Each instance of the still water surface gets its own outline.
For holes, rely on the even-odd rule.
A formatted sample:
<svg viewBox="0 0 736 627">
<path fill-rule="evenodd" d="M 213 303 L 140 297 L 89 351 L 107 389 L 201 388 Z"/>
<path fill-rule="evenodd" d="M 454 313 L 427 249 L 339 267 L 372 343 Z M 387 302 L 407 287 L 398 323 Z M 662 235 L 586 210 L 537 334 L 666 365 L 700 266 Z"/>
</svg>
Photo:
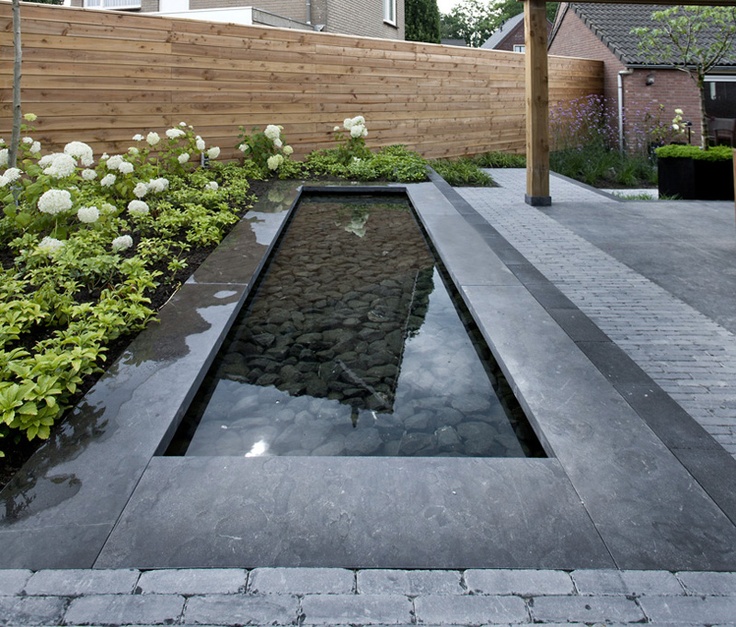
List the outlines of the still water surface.
<svg viewBox="0 0 736 627">
<path fill-rule="evenodd" d="M 540 448 L 521 411 L 483 343 L 471 339 L 473 321 L 454 304 L 441 272 L 404 196 L 304 196 L 260 284 L 246 304 L 199 393 L 173 446 L 175 454 L 213 456 L 313 455 L 322 456 L 520 456 L 540 454 Z"/>
</svg>

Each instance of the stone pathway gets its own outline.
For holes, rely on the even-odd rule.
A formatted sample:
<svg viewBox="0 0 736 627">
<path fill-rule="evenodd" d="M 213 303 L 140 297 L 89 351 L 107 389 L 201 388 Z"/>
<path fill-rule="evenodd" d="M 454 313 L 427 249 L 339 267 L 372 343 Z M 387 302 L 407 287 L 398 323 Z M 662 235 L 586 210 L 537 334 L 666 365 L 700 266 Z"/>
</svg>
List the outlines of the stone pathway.
<svg viewBox="0 0 736 627">
<path fill-rule="evenodd" d="M 495 170 L 491 173 L 501 187 L 491 189 L 469 188 L 458 190 L 464 198 L 621 348 L 656 382 L 732 454 L 736 457 L 736 337 L 705 315 L 593 245 L 538 209 L 527 206 L 517 192 L 525 186 L 525 170 Z M 596 204 L 610 202 L 606 197 L 553 176 L 551 183 L 552 202 L 590 203 L 592 211 Z"/>
<path fill-rule="evenodd" d="M 154 570 L 0 570 L 0 626 L 93 625 L 98 626 L 182 624 L 220 626 L 249 625 L 509 625 L 517 624 L 574 625 L 736 625 L 736 573 L 592 570 L 390 570 L 352 570 L 333 568 L 259 568 L 248 569 Z M 463 196 L 696 419 L 731 453 L 736 455 L 736 336 L 540 211 L 523 204 L 524 171 L 493 171 L 500 188 L 460 190 Z M 553 202 L 612 202 L 605 197 L 558 178 L 552 178 Z"/>
<path fill-rule="evenodd" d="M 736 625 L 736 573 L 587 570 L 496 570 L 430 571 L 257 568 L 253 570 L 233 569 L 184 570 L 86 570 L 0 571 L 0 625 L 147 625 L 176 624 L 221 626 L 252 625 L 452 625 L 569 624 Z"/>
</svg>

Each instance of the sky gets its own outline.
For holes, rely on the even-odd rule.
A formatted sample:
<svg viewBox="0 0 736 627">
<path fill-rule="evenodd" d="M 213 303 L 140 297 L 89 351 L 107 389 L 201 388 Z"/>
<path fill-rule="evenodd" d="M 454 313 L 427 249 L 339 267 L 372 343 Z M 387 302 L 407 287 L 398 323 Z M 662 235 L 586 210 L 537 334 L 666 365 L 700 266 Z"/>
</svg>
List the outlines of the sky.
<svg viewBox="0 0 736 627">
<path fill-rule="evenodd" d="M 448 14 L 455 5 L 458 4 L 459 0 L 437 0 L 437 2 L 440 13 Z"/>
</svg>

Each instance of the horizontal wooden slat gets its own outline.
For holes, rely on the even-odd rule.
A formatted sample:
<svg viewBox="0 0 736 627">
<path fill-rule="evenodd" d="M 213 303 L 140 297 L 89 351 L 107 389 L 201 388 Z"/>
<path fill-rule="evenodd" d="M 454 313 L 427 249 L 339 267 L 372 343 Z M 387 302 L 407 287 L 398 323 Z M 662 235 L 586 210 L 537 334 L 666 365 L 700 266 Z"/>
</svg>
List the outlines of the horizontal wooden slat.
<svg viewBox="0 0 736 627">
<path fill-rule="evenodd" d="M 122 152 L 132 145 L 132 135 L 153 130 L 162 131 L 184 120 L 211 145 L 220 145 L 224 158 L 240 157 L 235 147 L 239 126 L 263 128 L 267 123 L 281 124 L 298 157 L 333 144 L 333 128 L 349 116 L 365 115 L 369 131 L 367 142 L 371 149 L 400 142 L 428 157 L 450 157 L 495 150 L 523 152 L 525 124 L 524 56 L 514 53 L 262 27 L 173 19 L 151 15 L 26 4 L 22 6 L 23 51 L 22 110 L 38 114 L 34 135 L 49 150 L 56 150 L 73 139 L 89 142 L 98 154 Z M 602 92 L 602 62 L 550 56 L 550 103 Z M 10 2 L 0 0 L 0 136 L 7 136 L 10 125 L 13 51 Z"/>
</svg>

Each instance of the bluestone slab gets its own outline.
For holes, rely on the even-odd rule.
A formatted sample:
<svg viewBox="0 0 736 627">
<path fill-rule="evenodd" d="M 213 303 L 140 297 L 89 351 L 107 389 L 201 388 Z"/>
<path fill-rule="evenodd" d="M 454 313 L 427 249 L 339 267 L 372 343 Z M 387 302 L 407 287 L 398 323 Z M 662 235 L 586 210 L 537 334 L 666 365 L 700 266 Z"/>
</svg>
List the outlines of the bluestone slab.
<svg viewBox="0 0 736 627">
<path fill-rule="evenodd" d="M 234 458 L 158 457 L 150 463 L 134 495 L 96 563 L 96 567 L 323 566 L 354 568 L 457 568 L 475 566 L 537 567 L 541 564 L 556 568 L 613 566 L 610 557 L 556 459 L 403 458 L 334 458 L 316 457 Z M 543 532 L 537 523 L 546 520 Z"/>
</svg>

